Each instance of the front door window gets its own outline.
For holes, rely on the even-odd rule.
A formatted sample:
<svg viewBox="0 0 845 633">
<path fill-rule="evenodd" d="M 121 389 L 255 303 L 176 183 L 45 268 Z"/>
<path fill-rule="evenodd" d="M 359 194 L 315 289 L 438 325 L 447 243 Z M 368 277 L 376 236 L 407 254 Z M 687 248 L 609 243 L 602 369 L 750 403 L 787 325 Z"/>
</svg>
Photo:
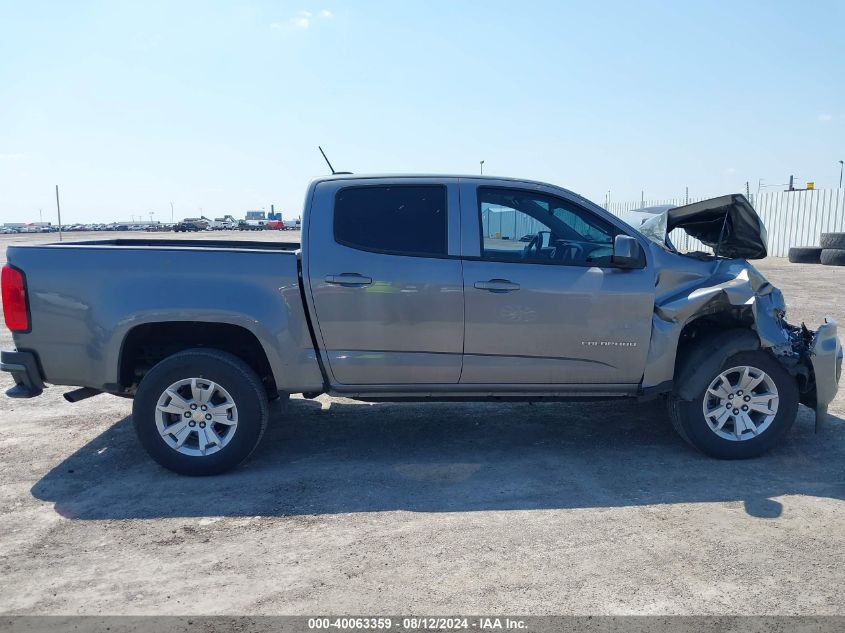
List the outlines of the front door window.
<svg viewBox="0 0 845 633">
<path fill-rule="evenodd" d="M 614 237 L 618 231 L 610 224 L 566 200 L 519 190 L 480 187 L 478 196 L 481 230 L 482 258 L 486 260 L 583 266 L 607 266 L 611 261 Z"/>
</svg>

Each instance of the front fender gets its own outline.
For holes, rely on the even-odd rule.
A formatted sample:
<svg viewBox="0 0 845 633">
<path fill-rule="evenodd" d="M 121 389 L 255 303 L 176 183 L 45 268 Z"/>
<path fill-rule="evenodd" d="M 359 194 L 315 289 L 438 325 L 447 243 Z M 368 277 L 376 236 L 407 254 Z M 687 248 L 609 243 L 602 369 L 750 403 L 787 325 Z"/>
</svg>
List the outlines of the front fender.
<svg viewBox="0 0 845 633">
<path fill-rule="evenodd" d="M 781 292 L 769 283 L 762 274 L 744 260 L 720 260 L 704 262 L 690 260 L 684 263 L 688 268 L 662 270 L 658 278 L 658 289 L 652 321 L 652 333 L 647 363 L 643 377 L 644 389 L 674 380 L 678 346 L 683 330 L 699 318 L 724 313 L 744 313 L 753 324 L 753 330 L 749 329 L 759 347 L 771 348 L 775 351 L 790 348 L 790 335 L 781 322 L 786 306 Z M 676 255 L 667 264 L 678 264 L 682 256 Z"/>
</svg>

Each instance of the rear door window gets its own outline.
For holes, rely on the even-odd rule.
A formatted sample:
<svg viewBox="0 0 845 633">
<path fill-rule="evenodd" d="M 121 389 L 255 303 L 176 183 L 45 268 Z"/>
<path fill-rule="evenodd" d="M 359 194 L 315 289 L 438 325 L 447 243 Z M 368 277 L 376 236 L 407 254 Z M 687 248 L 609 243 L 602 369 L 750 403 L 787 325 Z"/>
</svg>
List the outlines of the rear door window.
<svg viewBox="0 0 845 633">
<path fill-rule="evenodd" d="M 401 185 L 397 186 L 361 186 L 342 189 L 336 194 L 334 214 L 334 238 L 337 243 L 360 250 L 400 255 L 421 256 L 445 256 L 447 252 L 447 222 L 446 189 L 443 185 Z"/>
</svg>

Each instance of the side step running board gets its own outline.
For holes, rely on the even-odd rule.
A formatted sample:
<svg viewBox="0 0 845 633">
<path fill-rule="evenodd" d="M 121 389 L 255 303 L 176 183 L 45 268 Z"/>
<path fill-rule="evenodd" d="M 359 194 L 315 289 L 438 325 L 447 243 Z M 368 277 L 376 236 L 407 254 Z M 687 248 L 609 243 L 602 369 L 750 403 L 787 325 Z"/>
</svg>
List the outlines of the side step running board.
<svg viewBox="0 0 845 633">
<path fill-rule="evenodd" d="M 97 389 L 87 387 L 83 387 L 63 394 L 63 396 L 69 403 L 75 403 L 99 394 L 104 392 Z"/>
</svg>

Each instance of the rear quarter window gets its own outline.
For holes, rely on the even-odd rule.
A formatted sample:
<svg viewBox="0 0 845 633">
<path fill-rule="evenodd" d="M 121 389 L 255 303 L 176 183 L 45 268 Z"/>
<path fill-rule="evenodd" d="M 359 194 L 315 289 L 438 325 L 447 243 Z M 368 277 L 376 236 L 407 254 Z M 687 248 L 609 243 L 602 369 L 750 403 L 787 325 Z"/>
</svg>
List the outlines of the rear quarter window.
<svg viewBox="0 0 845 633">
<path fill-rule="evenodd" d="M 420 256 L 445 256 L 447 252 L 447 226 L 446 187 L 441 185 L 401 185 L 397 186 L 365 186 L 344 188 L 336 194 L 334 212 L 334 238 L 337 243 L 356 249 L 390 254 Z"/>
</svg>

